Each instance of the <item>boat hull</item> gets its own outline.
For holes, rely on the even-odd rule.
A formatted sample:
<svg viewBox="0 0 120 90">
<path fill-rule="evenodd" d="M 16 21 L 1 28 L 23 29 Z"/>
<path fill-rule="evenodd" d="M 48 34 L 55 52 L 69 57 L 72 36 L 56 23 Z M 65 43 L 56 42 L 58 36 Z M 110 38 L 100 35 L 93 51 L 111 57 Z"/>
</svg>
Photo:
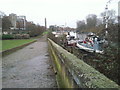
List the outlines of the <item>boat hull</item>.
<svg viewBox="0 0 120 90">
<path fill-rule="evenodd" d="M 103 51 L 97 50 L 96 50 L 93 48 L 91 47 L 93 46 L 89 47 L 91 46 L 87 47 L 86 48 L 85 44 L 81 43 L 82 44 L 77 43 L 76 46 L 80 49 L 82 49 L 88 52 L 93 52 L 103 54 Z"/>
</svg>

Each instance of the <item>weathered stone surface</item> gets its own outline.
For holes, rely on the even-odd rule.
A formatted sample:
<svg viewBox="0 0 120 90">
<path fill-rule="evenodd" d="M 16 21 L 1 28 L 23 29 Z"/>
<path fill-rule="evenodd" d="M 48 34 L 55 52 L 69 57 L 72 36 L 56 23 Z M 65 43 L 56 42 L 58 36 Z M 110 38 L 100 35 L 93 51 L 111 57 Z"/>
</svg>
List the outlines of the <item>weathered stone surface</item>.
<svg viewBox="0 0 120 90">
<path fill-rule="evenodd" d="M 71 75 L 70 79 L 71 77 L 74 81 L 75 79 L 76 84 L 77 84 L 76 86 L 83 88 L 120 88 L 120 86 L 116 84 L 116 83 L 109 79 L 99 72 L 81 60 L 77 58 L 77 57 L 72 54 L 68 52 L 58 45 L 52 41 L 53 40 L 48 39 L 49 46 L 52 53 L 50 54 L 54 57 L 52 58 L 56 60 L 54 61 L 58 63 L 57 64 L 56 68 L 61 69 L 63 70 L 59 70 L 58 69 L 58 73 L 65 73 L 65 75 L 63 75 L 64 76 L 66 75 L 67 78 L 64 78 L 63 81 L 64 82 L 65 82 L 67 81 L 65 80 L 70 81 L 72 80 L 67 80 L 69 77 L 70 76 L 66 74 L 67 73 L 62 71 L 69 71 L 69 72 Z M 59 54 L 62 58 L 62 61 L 61 60 L 59 57 Z M 61 64 L 60 62 L 64 62 L 64 64 Z M 66 68 L 63 69 L 62 66 Z M 67 82 L 70 83 L 72 82 Z M 61 76 L 62 77 L 62 75 Z"/>
</svg>

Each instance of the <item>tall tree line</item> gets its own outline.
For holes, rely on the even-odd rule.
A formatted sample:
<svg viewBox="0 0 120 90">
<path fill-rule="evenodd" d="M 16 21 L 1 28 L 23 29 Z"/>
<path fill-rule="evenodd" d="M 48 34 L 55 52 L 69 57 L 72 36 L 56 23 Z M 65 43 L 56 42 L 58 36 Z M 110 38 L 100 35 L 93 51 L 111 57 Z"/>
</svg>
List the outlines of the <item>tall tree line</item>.
<svg viewBox="0 0 120 90">
<path fill-rule="evenodd" d="M 81 20 L 77 21 L 77 32 L 81 33 L 79 32 L 90 31 L 92 29 L 96 29 L 96 27 L 100 27 L 104 28 L 105 24 L 105 18 L 106 12 L 103 12 L 99 15 L 102 17 L 98 18 L 97 15 L 93 14 L 90 14 L 86 16 L 86 20 Z M 115 10 L 108 10 L 107 15 L 108 13 L 108 18 L 107 16 L 108 21 L 108 25 L 115 24 L 117 19 L 117 16 L 114 14 L 116 14 Z"/>
</svg>

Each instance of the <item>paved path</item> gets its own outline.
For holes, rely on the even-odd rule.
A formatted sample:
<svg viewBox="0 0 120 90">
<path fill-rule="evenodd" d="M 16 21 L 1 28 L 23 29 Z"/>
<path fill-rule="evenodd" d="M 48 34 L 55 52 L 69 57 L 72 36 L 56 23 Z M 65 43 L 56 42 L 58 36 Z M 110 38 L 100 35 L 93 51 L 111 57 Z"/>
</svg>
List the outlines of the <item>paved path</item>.
<svg viewBox="0 0 120 90">
<path fill-rule="evenodd" d="M 51 63 L 51 61 L 49 57 L 47 44 L 46 40 L 46 36 L 41 37 L 38 41 L 19 50 L 7 56 L 3 57 L 2 64 L 2 71 L 3 69 L 2 76 L 2 87 L 5 88 L 53 88 L 57 87 L 56 82 L 55 75 L 52 68 Z"/>
</svg>

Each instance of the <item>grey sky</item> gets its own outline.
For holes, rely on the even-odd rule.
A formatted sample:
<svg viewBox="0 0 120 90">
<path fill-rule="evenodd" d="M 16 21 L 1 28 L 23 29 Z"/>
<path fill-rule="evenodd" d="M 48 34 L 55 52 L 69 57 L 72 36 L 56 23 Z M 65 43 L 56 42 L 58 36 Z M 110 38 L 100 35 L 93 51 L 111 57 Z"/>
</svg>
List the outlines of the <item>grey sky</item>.
<svg viewBox="0 0 120 90">
<path fill-rule="evenodd" d="M 76 27 L 76 21 L 79 20 L 85 20 L 86 16 L 89 14 L 95 14 L 99 16 L 101 12 L 103 12 L 107 1 L 110 1 L 108 0 L 0 0 L 0 11 L 4 12 L 6 14 L 14 13 L 18 15 L 25 15 L 28 21 L 32 21 L 37 24 L 38 22 L 40 25 L 44 25 L 44 19 L 46 16 L 47 20 L 47 26 L 52 25 L 65 25 L 66 22 L 66 26 L 75 27 Z M 118 1 L 120 0 L 112 0 L 110 4 L 109 5 L 109 9 L 114 9 L 117 13 L 118 5 Z"/>
</svg>

